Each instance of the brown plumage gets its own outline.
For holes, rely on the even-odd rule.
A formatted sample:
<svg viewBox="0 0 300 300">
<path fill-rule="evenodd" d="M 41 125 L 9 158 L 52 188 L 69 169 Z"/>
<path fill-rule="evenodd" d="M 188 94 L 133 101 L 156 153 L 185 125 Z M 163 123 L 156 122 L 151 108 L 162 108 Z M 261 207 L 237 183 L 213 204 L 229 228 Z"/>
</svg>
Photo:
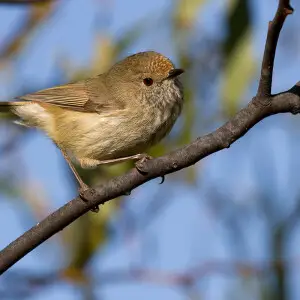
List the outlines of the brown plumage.
<svg viewBox="0 0 300 300">
<path fill-rule="evenodd" d="M 14 102 L 0 102 L 0 111 L 10 111 L 20 118 L 18 123 L 30 127 L 36 127 L 44 131 L 56 144 L 62 151 L 80 184 L 82 188 L 86 187 L 76 172 L 70 161 L 69 156 L 80 163 L 82 167 L 94 167 L 101 164 L 121 161 L 137 158 L 151 146 L 157 143 L 170 131 L 181 111 L 183 100 L 182 88 L 178 77 L 183 71 L 175 68 L 169 59 L 158 53 L 150 51 L 132 55 L 117 63 L 107 72 L 97 76 L 76 82 L 47 89 L 20 97 Z"/>
</svg>

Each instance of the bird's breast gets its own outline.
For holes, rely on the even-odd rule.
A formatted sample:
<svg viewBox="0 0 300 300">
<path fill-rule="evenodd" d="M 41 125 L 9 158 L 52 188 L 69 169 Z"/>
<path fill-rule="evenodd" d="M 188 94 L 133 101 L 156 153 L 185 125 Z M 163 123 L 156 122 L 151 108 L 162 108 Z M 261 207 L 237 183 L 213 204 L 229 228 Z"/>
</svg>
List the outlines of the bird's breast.
<svg viewBox="0 0 300 300">
<path fill-rule="evenodd" d="M 169 133 L 180 114 L 182 109 L 183 99 L 183 94 L 182 87 L 179 81 L 170 81 L 172 82 L 167 82 L 165 86 L 160 89 L 160 93 L 157 93 L 144 107 L 147 107 L 147 104 L 150 108 L 149 110 L 149 114 L 144 114 L 144 118 L 148 118 L 152 133 L 149 135 L 150 143 L 154 144 L 158 142 L 165 136 Z"/>
<path fill-rule="evenodd" d="M 154 108 L 151 116 L 151 120 L 149 122 L 149 145 L 153 145 L 157 143 L 162 139 L 169 133 L 178 117 L 179 116 L 181 111 L 181 107 L 179 104 L 175 103 L 171 106 L 167 106 L 162 109 Z"/>
<path fill-rule="evenodd" d="M 153 99 L 154 105 L 141 105 L 110 113 L 96 114 L 98 113 L 81 113 L 73 112 L 71 116 L 67 111 L 57 124 L 60 124 L 60 132 L 65 132 L 62 138 L 65 148 L 70 150 L 76 158 L 88 158 L 100 160 L 112 159 L 131 155 L 144 152 L 150 147 L 158 142 L 169 133 L 181 111 L 182 99 L 176 98 L 172 95 L 172 99 Z"/>
</svg>

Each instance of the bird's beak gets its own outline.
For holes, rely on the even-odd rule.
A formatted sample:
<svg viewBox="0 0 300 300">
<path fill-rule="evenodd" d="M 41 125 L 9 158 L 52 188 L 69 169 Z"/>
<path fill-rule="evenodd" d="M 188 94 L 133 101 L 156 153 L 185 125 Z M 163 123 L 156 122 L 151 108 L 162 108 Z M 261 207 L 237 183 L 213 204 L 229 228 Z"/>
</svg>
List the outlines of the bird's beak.
<svg viewBox="0 0 300 300">
<path fill-rule="evenodd" d="M 182 69 L 172 69 L 170 72 L 169 70 L 169 74 L 167 78 L 165 79 L 170 79 L 178 76 L 184 72 L 184 70 Z"/>
</svg>

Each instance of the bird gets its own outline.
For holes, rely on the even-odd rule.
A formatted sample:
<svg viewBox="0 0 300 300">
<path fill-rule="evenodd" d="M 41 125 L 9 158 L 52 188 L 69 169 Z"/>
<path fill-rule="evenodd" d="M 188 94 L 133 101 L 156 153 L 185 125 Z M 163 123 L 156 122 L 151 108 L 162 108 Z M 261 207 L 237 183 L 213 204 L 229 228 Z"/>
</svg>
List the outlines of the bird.
<svg viewBox="0 0 300 300">
<path fill-rule="evenodd" d="M 165 56 L 155 51 L 146 51 L 131 55 L 116 63 L 104 73 L 82 80 L 49 88 L 15 98 L 14 101 L 0 102 L 0 112 L 9 112 L 15 116 L 17 124 L 42 130 L 55 144 L 59 148 L 78 182 L 81 192 L 89 188 L 80 177 L 73 163 L 77 163 L 83 168 L 93 168 L 101 165 L 122 162 L 130 160 L 138 161 L 146 157 L 145 151 L 160 141 L 169 133 L 182 110 L 184 100 L 183 93 L 183 87 L 179 77 L 184 71 L 175 67 L 171 60 Z"/>
</svg>

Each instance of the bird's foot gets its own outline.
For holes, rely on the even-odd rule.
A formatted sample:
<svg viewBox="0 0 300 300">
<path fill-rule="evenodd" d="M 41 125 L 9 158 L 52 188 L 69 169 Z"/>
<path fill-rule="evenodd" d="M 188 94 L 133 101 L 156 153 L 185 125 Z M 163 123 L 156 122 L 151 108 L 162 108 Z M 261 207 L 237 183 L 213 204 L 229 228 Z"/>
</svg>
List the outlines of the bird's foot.
<svg viewBox="0 0 300 300">
<path fill-rule="evenodd" d="M 140 154 L 138 154 L 136 155 L 136 159 L 135 166 L 137 170 L 141 173 L 142 173 L 146 174 L 147 172 L 146 167 L 145 169 L 145 164 L 147 161 L 152 159 L 153 158 L 149 155 L 144 153 Z"/>
<path fill-rule="evenodd" d="M 84 202 L 88 202 L 89 200 L 84 197 L 84 192 L 90 188 L 89 186 L 82 182 L 80 185 L 79 190 L 78 188 L 79 196 Z M 97 213 L 99 212 L 99 206 L 95 206 L 95 207 L 91 209 L 92 212 Z"/>
<path fill-rule="evenodd" d="M 139 154 L 136 156 L 138 160 L 136 161 L 135 166 L 138 171 L 142 174 L 146 174 L 148 173 L 145 167 L 145 163 L 149 160 L 153 159 L 151 158 L 154 158 L 147 154 Z M 165 180 L 165 175 L 161 176 L 161 180 L 160 184 L 162 184 Z"/>
</svg>

